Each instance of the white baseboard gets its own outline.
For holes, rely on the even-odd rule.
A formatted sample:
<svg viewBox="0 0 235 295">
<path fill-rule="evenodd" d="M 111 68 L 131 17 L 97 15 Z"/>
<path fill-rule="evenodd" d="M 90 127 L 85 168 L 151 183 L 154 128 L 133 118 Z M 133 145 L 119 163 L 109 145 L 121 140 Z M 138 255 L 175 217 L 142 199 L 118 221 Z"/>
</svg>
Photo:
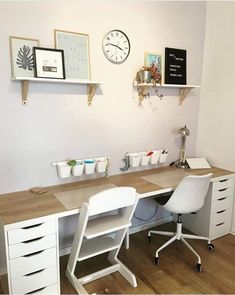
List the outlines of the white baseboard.
<svg viewBox="0 0 235 295">
<path fill-rule="evenodd" d="M 132 227 L 129 230 L 129 234 L 133 234 L 138 232 L 141 231 L 157 226 L 165 223 L 173 221 L 172 220 L 172 216 L 169 217 L 157 220 L 143 224 L 138 226 Z M 72 244 L 70 246 L 63 248 L 59 250 L 59 255 L 62 256 L 70 254 Z"/>
</svg>

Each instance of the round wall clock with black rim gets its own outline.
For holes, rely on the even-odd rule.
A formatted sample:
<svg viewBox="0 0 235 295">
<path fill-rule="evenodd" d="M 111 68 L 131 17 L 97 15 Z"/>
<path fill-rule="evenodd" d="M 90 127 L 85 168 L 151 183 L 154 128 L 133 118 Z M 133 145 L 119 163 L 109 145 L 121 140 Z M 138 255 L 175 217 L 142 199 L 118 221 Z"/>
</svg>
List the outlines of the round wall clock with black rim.
<svg viewBox="0 0 235 295">
<path fill-rule="evenodd" d="M 104 54 L 109 61 L 116 64 L 120 64 L 124 62 L 127 58 L 129 56 L 130 50 L 130 43 L 129 39 L 125 33 L 119 30 L 112 30 L 105 35 L 103 39 L 102 46 Z"/>
</svg>

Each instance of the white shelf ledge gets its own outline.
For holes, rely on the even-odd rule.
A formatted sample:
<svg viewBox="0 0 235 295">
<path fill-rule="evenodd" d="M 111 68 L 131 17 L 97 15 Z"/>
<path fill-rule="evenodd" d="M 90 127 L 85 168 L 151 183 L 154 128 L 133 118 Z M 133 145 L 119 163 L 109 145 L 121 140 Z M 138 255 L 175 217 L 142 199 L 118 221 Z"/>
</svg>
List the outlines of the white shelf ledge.
<svg viewBox="0 0 235 295">
<path fill-rule="evenodd" d="M 96 91 L 96 88 L 102 84 L 106 84 L 106 82 L 102 81 L 85 80 L 75 79 L 57 79 L 45 78 L 25 77 L 15 77 L 11 79 L 14 81 L 19 81 L 21 82 L 22 92 L 22 103 L 23 105 L 27 105 L 29 86 L 30 82 L 43 83 L 53 83 L 72 84 L 83 85 L 87 85 L 88 105 L 90 106 L 91 104 Z"/>
<path fill-rule="evenodd" d="M 179 99 L 179 104 L 181 105 L 186 98 L 190 90 L 194 88 L 200 88 L 200 85 L 189 85 L 171 84 L 156 84 L 156 85 L 152 83 L 140 83 L 138 84 L 135 80 L 134 85 L 134 86 L 138 88 L 139 101 L 139 105 L 141 105 L 144 98 L 145 98 L 147 89 L 151 87 L 162 88 L 169 88 L 178 89 L 180 90 Z"/>
</svg>

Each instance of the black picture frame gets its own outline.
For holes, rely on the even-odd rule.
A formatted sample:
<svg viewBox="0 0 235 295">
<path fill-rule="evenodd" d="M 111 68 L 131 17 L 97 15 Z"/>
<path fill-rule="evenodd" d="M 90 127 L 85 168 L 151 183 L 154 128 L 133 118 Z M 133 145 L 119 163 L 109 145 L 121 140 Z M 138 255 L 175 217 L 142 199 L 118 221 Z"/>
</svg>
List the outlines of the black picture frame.
<svg viewBox="0 0 235 295">
<path fill-rule="evenodd" d="M 187 54 L 186 50 L 182 49 L 170 48 L 166 47 L 165 50 L 165 84 L 171 84 L 186 85 L 187 83 L 186 71 L 187 67 Z"/>
<path fill-rule="evenodd" d="M 60 49 L 56 49 L 40 47 L 33 47 L 34 59 L 35 77 L 38 78 L 59 79 L 64 79 L 66 78 L 65 74 L 64 55 L 64 51 Z"/>
</svg>

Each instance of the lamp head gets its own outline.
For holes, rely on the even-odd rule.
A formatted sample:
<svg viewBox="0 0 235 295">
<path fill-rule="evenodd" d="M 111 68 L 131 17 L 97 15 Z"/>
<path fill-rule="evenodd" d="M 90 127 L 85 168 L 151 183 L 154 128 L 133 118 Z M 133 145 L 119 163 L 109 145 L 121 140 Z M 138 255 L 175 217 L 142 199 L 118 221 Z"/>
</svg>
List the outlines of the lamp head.
<svg viewBox="0 0 235 295">
<path fill-rule="evenodd" d="M 181 128 L 178 130 L 178 134 L 179 134 L 185 137 L 190 135 L 190 131 L 189 130 L 186 126 L 185 124 L 185 126 Z"/>
</svg>

